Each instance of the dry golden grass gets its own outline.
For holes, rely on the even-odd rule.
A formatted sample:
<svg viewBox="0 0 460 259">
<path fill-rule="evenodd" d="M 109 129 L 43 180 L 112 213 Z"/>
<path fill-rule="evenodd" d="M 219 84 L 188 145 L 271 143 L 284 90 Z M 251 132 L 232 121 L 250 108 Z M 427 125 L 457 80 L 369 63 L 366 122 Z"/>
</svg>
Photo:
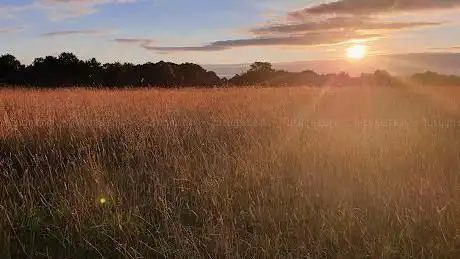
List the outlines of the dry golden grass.
<svg viewBox="0 0 460 259">
<path fill-rule="evenodd" d="M 460 254 L 460 132 L 457 127 L 434 125 L 433 120 L 456 120 L 455 99 L 452 94 L 460 94 L 459 90 L 443 89 L 444 95 L 433 98 L 419 91 L 416 95 L 410 89 L 372 88 L 322 89 L 307 88 L 263 89 L 240 89 L 163 91 L 157 90 L 42 90 L 1 90 L 0 98 L 0 258 L 44 257 L 61 258 L 93 257 L 148 258 L 157 257 L 194 258 L 458 258 Z M 444 98 L 451 100 L 449 107 L 438 104 Z"/>
</svg>

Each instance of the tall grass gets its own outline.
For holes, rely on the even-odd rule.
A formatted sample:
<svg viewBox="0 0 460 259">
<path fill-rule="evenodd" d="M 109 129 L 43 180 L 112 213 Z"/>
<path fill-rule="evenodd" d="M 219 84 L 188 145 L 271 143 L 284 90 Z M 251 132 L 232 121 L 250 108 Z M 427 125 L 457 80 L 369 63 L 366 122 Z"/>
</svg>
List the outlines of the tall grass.
<svg viewBox="0 0 460 259">
<path fill-rule="evenodd" d="M 236 258 L 458 258 L 460 254 L 460 192 L 459 169 L 460 134 L 456 128 L 434 127 L 422 122 L 428 118 L 445 119 L 453 115 L 399 89 L 374 88 L 324 89 L 295 88 L 279 89 L 244 89 L 160 91 L 156 90 L 2 90 L 0 97 L 0 258 L 88 258 L 93 257 L 118 258 Z M 375 120 L 386 123 L 376 125 Z"/>
</svg>

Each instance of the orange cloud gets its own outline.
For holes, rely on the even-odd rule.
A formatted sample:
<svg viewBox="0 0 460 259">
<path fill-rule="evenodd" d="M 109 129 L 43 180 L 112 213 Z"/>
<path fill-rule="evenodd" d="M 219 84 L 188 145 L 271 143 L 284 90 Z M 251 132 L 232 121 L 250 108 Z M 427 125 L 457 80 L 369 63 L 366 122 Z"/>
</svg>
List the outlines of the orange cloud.
<svg viewBox="0 0 460 259">
<path fill-rule="evenodd" d="M 355 32 L 315 32 L 313 33 L 308 33 L 298 36 L 289 36 L 258 37 L 243 39 L 219 41 L 200 46 L 187 46 L 173 47 L 153 46 L 145 44 L 141 46 L 146 49 L 166 53 L 170 52 L 191 51 L 220 51 L 238 47 L 271 46 L 312 46 L 338 44 L 353 40 L 365 40 L 382 36 L 378 34 L 362 34 Z"/>
<path fill-rule="evenodd" d="M 443 24 L 439 22 L 396 22 L 376 21 L 372 21 L 370 17 L 356 16 L 339 16 L 317 21 L 303 21 L 299 23 L 279 24 L 256 28 L 250 31 L 256 34 L 287 33 L 311 32 L 316 31 L 341 30 L 345 29 L 352 30 L 397 30 L 428 26 L 437 26 Z"/>
<path fill-rule="evenodd" d="M 361 14 L 368 15 L 374 13 L 406 12 L 433 9 L 441 9 L 460 8 L 460 0 L 338 0 L 340 1 L 335 1 L 308 7 L 302 10 L 290 13 L 290 16 L 299 18 L 314 14 L 316 15 L 329 14 Z"/>
</svg>

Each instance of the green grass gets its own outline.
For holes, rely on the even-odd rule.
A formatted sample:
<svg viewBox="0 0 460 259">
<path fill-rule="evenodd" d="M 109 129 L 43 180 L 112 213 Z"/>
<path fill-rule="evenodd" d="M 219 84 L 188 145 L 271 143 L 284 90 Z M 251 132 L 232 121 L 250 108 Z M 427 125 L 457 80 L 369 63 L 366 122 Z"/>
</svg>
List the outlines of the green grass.
<svg viewBox="0 0 460 259">
<path fill-rule="evenodd" d="M 435 98 L 421 91 L 416 93 L 407 89 L 371 88 L 325 89 L 304 88 L 266 89 L 242 89 L 161 91 L 153 90 L 120 90 L 116 91 L 74 90 L 35 91 L 31 90 L 2 90 L 0 96 L 0 258 L 155 258 L 424 258 L 458 258 L 460 254 L 460 131 L 455 127 L 427 126 L 428 119 L 457 119 L 457 90 L 441 89 Z"/>
</svg>

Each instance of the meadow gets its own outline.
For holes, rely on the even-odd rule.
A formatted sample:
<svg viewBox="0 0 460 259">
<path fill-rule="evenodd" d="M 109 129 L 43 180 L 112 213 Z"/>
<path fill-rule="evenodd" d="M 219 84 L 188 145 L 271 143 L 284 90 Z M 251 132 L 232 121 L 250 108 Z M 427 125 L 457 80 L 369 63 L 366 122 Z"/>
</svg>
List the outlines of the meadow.
<svg viewBox="0 0 460 259">
<path fill-rule="evenodd" d="M 147 89 L 111 90 L 70 89 L 54 90 L 0 89 L 0 258 L 338 258 L 460 258 L 460 89 L 453 87 L 414 87 L 284 88 L 260 88 L 163 90 Z"/>
</svg>

